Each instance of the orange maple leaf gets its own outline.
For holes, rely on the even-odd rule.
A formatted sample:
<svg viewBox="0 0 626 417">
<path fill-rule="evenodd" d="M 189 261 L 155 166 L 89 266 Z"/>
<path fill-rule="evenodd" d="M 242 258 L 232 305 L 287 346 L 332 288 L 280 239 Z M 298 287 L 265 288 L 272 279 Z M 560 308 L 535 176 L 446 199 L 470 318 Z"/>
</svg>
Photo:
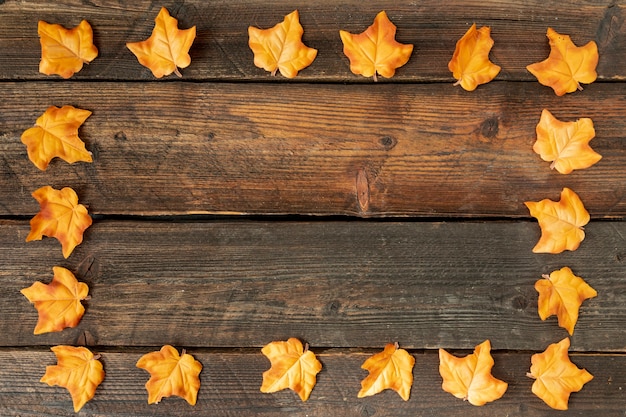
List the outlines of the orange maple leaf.
<svg viewBox="0 0 626 417">
<path fill-rule="evenodd" d="M 541 319 L 544 320 L 553 315 L 557 315 L 559 326 L 565 328 L 571 336 L 574 331 L 574 327 L 577 321 L 580 306 L 585 299 L 592 298 L 597 296 L 597 292 L 580 277 L 574 275 L 572 271 L 569 267 L 564 267 L 559 270 L 553 271 L 549 276 L 545 275 L 535 283 L 535 289 L 539 292 L 538 307 L 538 312 Z"/>
<path fill-rule="evenodd" d="M 150 69 L 155 77 L 158 78 L 174 73 L 179 77 L 183 77 L 178 68 L 185 68 L 189 66 L 191 62 L 191 58 L 188 52 L 196 36 L 196 27 L 194 26 L 185 30 L 178 30 L 178 20 L 170 16 L 168 10 L 163 6 L 155 20 L 155 25 L 151 35 L 147 40 L 139 42 L 127 43 L 125 44 L 137 58 L 140 64 Z"/>
<path fill-rule="evenodd" d="M 583 169 L 591 166 L 600 160 L 602 156 L 594 151 L 589 145 L 589 141 L 595 137 L 595 132 L 592 120 L 588 118 L 582 118 L 574 122 L 562 122 L 556 118 L 545 108 L 542 112 L 540 121 L 536 127 L 537 140 L 532 148 L 545 161 L 552 162 L 549 168 L 554 169 L 563 174 L 569 174 L 575 169 Z"/>
<path fill-rule="evenodd" d="M 148 404 L 159 403 L 163 397 L 178 396 L 183 398 L 191 405 L 195 405 L 200 384 L 199 375 L 202 369 L 202 365 L 199 361 L 195 360 L 193 356 L 182 351 L 182 355 L 179 355 L 177 350 L 169 345 L 165 345 L 158 351 L 149 353 L 142 356 L 136 364 L 136 366 L 149 372 L 152 376 L 145 385 L 149 395 L 148 400 Z"/>
<path fill-rule="evenodd" d="M 363 363 L 362 368 L 369 371 L 369 375 L 361 382 L 362 387 L 358 394 L 358 398 L 374 395 L 386 389 L 392 389 L 398 393 L 404 401 L 408 401 L 413 381 L 413 376 L 412 372 L 415 360 L 405 349 L 399 349 L 398 343 L 390 343 L 385 346 L 383 351 L 370 357 Z"/>
<path fill-rule="evenodd" d="M 300 397 L 302 401 L 306 401 L 315 385 L 316 381 L 316 375 L 321 371 L 322 367 L 321 363 L 316 358 L 314 353 L 308 350 L 308 344 L 304 347 L 298 339 L 289 337 L 288 341 L 279 341 L 271 342 L 262 348 L 262 353 L 271 361 L 271 367 L 263 373 L 263 380 L 260 391 L 264 393 L 273 393 L 284 389 L 289 388 L 296 392 Z"/>
<path fill-rule="evenodd" d="M 580 83 L 588 84 L 594 82 L 597 77 L 596 68 L 599 57 L 596 43 L 592 41 L 581 47 L 576 46 L 568 35 L 560 34 L 548 27 L 547 34 L 551 50 L 549 56 L 546 60 L 526 66 L 527 70 L 533 74 L 541 84 L 552 88 L 558 97 L 581 89 Z"/>
<path fill-rule="evenodd" d="M 69 391 L 72 398 L 75 412 L 77 412 L 90 400 L 94 397 L 96 389 L 103 380 L 105 375 L 102 364 L 99 360 L 99 355 L 94 356 L 91 351 L 83 347 L 79 347 L 65 346 L 61 345 L 50 348 L 55 354 L 57 358 L 57 365 L 46 367 L 46 372 L 39 382 L 44 382 L 51 386 L 59 386 L 64 387 Z"/>
<path fill-rule="evenodd" d="M 248 30 L 249 40 L 248 44 L 254 55 L 254 65 L 271 72 L 273 77 L 278 70 L 286 78 L 294 78 L 299 71 L 309 66 L 317 56 L 317 50 L 306 46 L 301 40 L 304 31 L 299 21 L 299 15 L 297 9 L 286 16 L 282 22 L 269 29 L 260 29 L 249 25 Z"/>
<path fill-rule="evenodd" d="M 476 406 L 480 406 L 501 398 L 507 390 L 508 384 L 492 376 L 491 371 L 494 361 L 490 353 L 490 341 L 487 340 L 475 347 L 474 353 L 463 358 L 459 358 L 450 354 L 443 349 L 439 349 L 440 364 L 439 371 L 443 379 L 442 388 L 443 390 Z"/>
<path fill-rule="evenodd" d="M 569 397 L 571 393 L 580 391 L 585 384 L 594 378 L 586 369 L 580 369 L 570 361 L 568 354 L 568 349 L 570 345 L 569 337 L 558 342 L 550 345 L 543 353 L 535 354 L 531 357 L 531 366 L 530 371 L 527 376 L 536 380 L 532 386 L 532 392 L 540 398 L 548 405 L 552 408 L 560 410 L 567 410 Z"/>
<path fill-rule="evenodd" d="M 34 330 L 34 334 L 60 331 L 68 327 L 76 327 L 80 321 L 85 310 L 80 301 L 88 299 L 88 286 L 84 283 L 78 282 L 72 272 L 62 267 L 56 266 L 52 268 L 54 275 L 50 284 L 44 284 L 40 282 L 33 283 L 30 287 L 22 289 L 21 293 L 34 305 L 38 312 L 38 321 Z"/>
<path fill-rule="evenodd" d="M 586 235 L 582 227 L 589 222 L 590 217 L 581 200 L 578 195 L 568 188 L 564 188 L 561 193 L 561 199 L 557 202 L 546 199 L 536 202 L 524 202 L 530 211 L 531 216 L 537 218 L 541 231 L 541 236 L 538 242 L 533 249 L 533 253 L 560 253 L 566 250 L 576 250 Z"/>
<path fill-rule="evenodd" d="M 490 27 L 482 27 L 477 30 L 474 23 L 468 30 L 462 38 L 457 41 L 455 50 L 452 58 L 448 65 L 449 70 L 453 73 L 453 77 L 458 80 L 454 85 L 459 85 L 467 91 L 474 91 L 478 85 L 486 83 L 494 79 L 500 71 L 501 67 L 492 63 L 489 59 L 489 53 L 494 43 L 490 35 Z"/>
<path fill-rule="evenodd" d="M 360 34 L 353 34 L 340 29 L 340 34 L 344 47 L 343 51 L 350 61 L 350 70 L 355 74 L 373 78 L 377 82 L 377 73 L 388 79 L 395 74 L 395 70 L 408 62 L 414 45 L 398 43 L 395 39 L 396 27 L 388 18 L 384 10 L 377 14 L 372 25 Z"/>
<path fill-rule="evenodd" d="M 47 75 L 57 74 L 66 79 L 70 78 L 73 74 L 81 70 L 84 63 L 88 63 L 94 60 L 98 54 L 98 50 L 93 43 L 93 32 L 91 27 L 87 21 L 82 20 L 79 25 L 71 29 L 67 29 L 60 25 L 56 24 L 50 24 L 43 21 L 38 21 L 38 31 L 42 52 L 39 68 L 40 72 Z"/>
<path fill-rule="evenodd" d="M 92 162 L 92 154 L 86 150 L 84 142 L 78 137 L 78 129 L 92 113 L 90 111 L 67 106 L 60 108 L 51 105 L 36 121 L 36 126 L 28 129 L 21 135 L 21 141 L 26 145 L 29 158 L 40 170 L 45 170 L 53 158 L 58 157 L 69 163 L 81 161 Z"/>
<path fill-rule="evenodd" d="M 85 206 L 78 203 L 78 198 L 73 189 L 67 187 L 57 190 L 49 186 L 44 186 L 35 191 L 32 195 L 40 203 L 40 212 L 30 220 L 31 229 L 25 241 L 41 240 L 44 235 L 58 239 L 62 246 L 63 255 L 66 259 L 71 254 L 75 247 L 83 241 L 83 232 L 93 223 Z"/>
</svg>

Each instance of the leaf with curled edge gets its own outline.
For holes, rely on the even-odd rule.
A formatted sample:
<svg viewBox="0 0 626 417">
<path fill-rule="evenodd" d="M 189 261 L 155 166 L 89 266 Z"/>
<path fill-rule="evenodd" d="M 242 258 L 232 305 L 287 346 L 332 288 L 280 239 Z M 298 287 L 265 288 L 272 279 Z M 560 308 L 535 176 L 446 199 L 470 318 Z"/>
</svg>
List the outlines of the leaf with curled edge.
<svg viewBox="0 0 626 417">
<path fill-rule="evenodd" d="M 59 75 L 63 78 L 68 79 L 81 70 L 84 64 L 92 61 L 98 56 L 98 49 L 93 43 L 93 31 L 88 21 L 82 20 L 79 25 L 71 29 L 67 29 L 58 24 L 50 24 L 44 21 L 38 21 L 38 33 L 40 38 L 41 50 L 41 59 L 39 67 L 40 72 L 47 75 Z"/>
<path fill-rule="evenodd" d="M 492 63 L 489 59 L 489 54 L 494 43 L 490 35 L 490 27 L 482 27 L 478 30 L 474 23 L 457 43 L 453 56 L 448 65 L 449 70 L 453 73 L 453 77 L 458 80 L 454 85 L 459 85 L 467 91 L 472 91 L 476 89 L 478 85 L 487 83 L 494 79 L 500 71 L 501 67 Z"/>
<path fill-rule="evenodd" d="M 362 387 L 358 394 L 359 398 L 375 395 L 386 389 L 391 389 L 397 392 L 403 400 L 408 401 L 413 381 L 413 376 L 412 372 L 415 360 L 406 350 L 400 349 L 398 344 L 389 343 L 385 347 L 383 351 L 371 356 L 363 363 L 362 368 L 369 371 L 369 375 L 360 383 Z"/>
</svg>

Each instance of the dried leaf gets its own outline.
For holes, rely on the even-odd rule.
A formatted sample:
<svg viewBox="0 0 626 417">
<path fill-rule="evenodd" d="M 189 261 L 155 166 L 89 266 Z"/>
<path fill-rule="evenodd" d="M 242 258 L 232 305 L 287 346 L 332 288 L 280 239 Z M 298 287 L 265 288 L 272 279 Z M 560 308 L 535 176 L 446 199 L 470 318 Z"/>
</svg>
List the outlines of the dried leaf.
<svg viewBox="0 0 626 417">
<path fill-rule="evenodd" d="M 540 398 L 548 405 L 552 408 L 559 410 L 567 410 L 569 397 L 571 393 L 580 391 L 585 384 L 594 378 L 592 375 L 584 369 L 580 369 L 570 361 L 568 354 L 568 349 L 570 345 L 570 338 L 565 338 L 558 343 L 552 344 L 542 353 L 538 354 L 534 354 L 531 358 L 531 366 L 530 371 L 527 376 L 536 380 L 532 386 L 532 392 Z"/>
<path fill-rule="evenodd" d="M 148 404 L 159 403 L 163 397 L 178 396 L 183 398 L 191 405 L 195 405 L 200 384 L 199 375 L 202 369 L 202 364 L 193 358 L 193 356 L 182 351 L 182 355 L 179 355 L 176 349 L 169 345 L 165 345 L 158 351 L 146 354 L 141 357 L 136 364 L 136 366 L 149 372 L 152 376 L 145 385 L 149 395 L 148 400 Z"/>
<path fill-rule="evenodd" d="M 403 400 L 408 401 L 413 381 L 413 376 L 412 372 L 415 360 L 405 349 L 399 349 L 399 345 L 390 343 L 385 346 L 384 351 L 373 355 L 366 360 L 361 367 L 369 371 L 369 375 L 361 382 L 362 387 L 358 394 L 358 398 L 374 395 L 386 389 L 392 389 L 397 392 Z"/>
<path fill-rule="evenodd" d="M 78 282 L 72 272 L 62 267 L 56 266 L 52 268 L 54 275 L 50 284 L 44 284 L 40 282 L 33 283 L 30 287 L 22 289 L 21 293 L 34 305 L 38 312 L 38 321 L 34 330 L 34 334 L 60 331 L 68 327 L 76 327 L 79 323 L 85 310 L 80 301 L 88 299 L 88 286 L 84 283 Z"/>
<path fill-rule="evenodd" d="M 86 348 L 82 347 L 62 346 L 51 347 L 57 358 L 57 365 L 53 366 L 46 366 L 46 372 L 39 382 L 44 382 L 51 386 L 59 386 L 64 387 L 70 392 L 73 402 L 75 412 L 77 412 L 90 400 L 94 397 L 96 389 L 103 380 L 105 375 L 102 364 L 99 360 L 99 355 L 95 356 Z"/>
<path fill-rule="evenodd" d="M 574 327 L 577 321 L 580 307 L 583 301 L 597 296 L 597 292 L 580 277 L 574 275 L 572 271 L 569 267 L 564 267 L 559 270 L 552 272 L 549 276 L 545 275 L 535 283 L 535 289 L 539 292 L 538 307 L 538 312 L 541 319 L 544 320 L 553 315 L 557 315 L 559 326 L 565 328 L 571 336 L 574 331 Z"/>
<path fill-rule="evenodd" d="M 78 129 L 92 113 L 90 111 L 67 106 L 60 108 L 51 105 L 36 121 L 36 126 L 24 131 L 20 140 L 26 145 L 29 158 L 39 170 L 45 170 L 53 158 L 58 157 L 69 163 L 81 161 L 92 162 L 92 154 L 86 150 L 84 142 L 78 137 Z"/>
<path fill-rule="evenodd" d="M 596 43 L 592 41 L 581 47 L 576 46 L 568 35 L 560 34 L 548 27 L 547 34 L 551 50 L 548 58 L 544 61 L 532 64 L 526 67 L 538 80 L 541 84 L 552 88 L 558 97 L 581 89 L 580 83 L 588 84 L 594 82 L 597 77 L 596 68 L 599 57 Z"/>
<path fill-rule="evenodd" d="M 38 21 L 38 31 L 42 52 L 39 68 L 40 72 L 47 75 L 57 74 L 66 79 L 70 78 L 75 73 L 81 70 L 84 63 L 89 63 L 95 59 L 98 54 L 98 50 L 93 43 L 93 32 L 91 27 L 87 21 L 82 20 L 79 25 L 71 29 L 67 29 L 60 25 L 56 24 L 50 24 L 43 21 Z"/>
<path fill-rule="evenodd" d="M 414 45 L 398 43 L 395 39 L 396 27 L 388 18 L 385 11 L 381 11 L 376 17 L 372 25 L 360 34 L 353 34 L 340 29 L 340 34 L 344 47 L 343 51 L 350 61 L 350 70 L 355 74 L 367 77 L 374 77 L 374 81 L 377 81 L 377 73 L 388 79 L 395 74 L 395 70 L 408 62 Z"/>
<path fill-rule="evenodd" d="M 306 401 L 315 385 L 316 381 L 316 375 L 321 371 L 322 366 L 313 353 L 308 348 L 308 343 L 305 348 L 297 338 L 290 338 L 287 342 L 281 341 L 271 342 L 262 348 L 262 353 L 271 361 L 271 367 L 263 373 L 263 381 L 260 390 L 264 393 L 273 393 L 288 388 L 296 392 L 300 397 L 302 401 Z"/>
<path fill-rule="evenodd" d="M 84 231 L 93 223 L 85 206 L 78 203 L 78 198 L 73 189 L 67 187 L 60 190 L 55 189 L 49 186 L 44 186 L 35 191 L 32 195 L 40 203 L 40 212 L 30 220 L 31 229 L 25 241 L 41 240 L 43 236 L 54 237 L 61 243 L 64 257 L 69 257 L 75 247 L 82 242 Z"/>
<path fill-rule="evenodd" d="M 459 358 L 450 354 L 443 349 L 439 349 L 440 364 L 439 370 L 443 380 L 442 386 L 443 390 L 476 406 L 480 406 L 501 398 L 507 390 L 508 384 L 492 376 L 491 371 L 494 361 L 490 353 L 490 341 L 486 340 L 475 348 L 474 353 L 463 358 Z"/>
<path fill-rule="evenodd" d="M 271 28 L 263 30 L 252 26 L 248 27 L 249 41 L 249 46 L 254 54 L 254 65 L 270 72 L 274 76 L 278 70 L 286 78 L 294 78 L 299 71 L 309 66 L 317 56 L 317 50 L 306 46 L 301 40 L 303 33 L 303 29 L 299 21 L 299 15 L 297 9 L 286 16 L 283 21 Z"/>
<path fill-rule="evenodd" d="M 562 122 L 555 118 L 548 110 L 543 109 L 540 121 L 536 127 L 537 139 L 532 149 L 545 161 L 552 162 L 549 168 L 554 169 L 563 174 L 570 174 L 573 170 L 588 168 L 603 158 L 589 146 L 589 141 L 595 137 L 595 132 L 592 120 L 588 118 L 579 119 L 575 122 Z"/>
<path fill-rule="evenodd" d="M 188 52 L 196 36 L 196 27 L 194 26 L 185 30 L 178 30 L 178 20 L 170 16 L 169 12 L 166 8 L 162 7 L 155 20 L 155 26 L 151 35 L 147 40 L 139 42 L 129 43 L 125 44 L 137 58 L 140 64 L 150 69 L 156 78 L 160 78 L 174 73 L 179 77 L 183 77 L 178 68 L 185 68 L 189 66 L 191 62 L 191 58 Z"/>
<path fill-rule="evenodd" d="M 493 64 L 489 59 L 489 54 L 494 42 L 490 35 L 490 27 L 482 27 L 477 30 L 474 23 L 457 43 L 455 50 L 452 58 L 448 65 L 449 70 L 453 73 L 453 77 L 458 80 L 454 85 L 461 85 L 462 88 L 468 91 L 474 91 L 478 85 L 486 83 L 494 79 L 500 71 L 500 66 Z"/>
<path fill-rule="evenodd" d="M 566 250 L 576 250 L 586 235 L 582 227 L 589 222 L 590 217 L 581 200 L 578 195 L 568 188 L 564 188 L 561 193 L 561 199 L 557 202 L 546 199 L 536 202 L 524 202 L 530 211 L 531 216 L 537 218 L 541 231 L 541 237 L 532 251 L 536 253 L 560 253 Z"/>
</svg>

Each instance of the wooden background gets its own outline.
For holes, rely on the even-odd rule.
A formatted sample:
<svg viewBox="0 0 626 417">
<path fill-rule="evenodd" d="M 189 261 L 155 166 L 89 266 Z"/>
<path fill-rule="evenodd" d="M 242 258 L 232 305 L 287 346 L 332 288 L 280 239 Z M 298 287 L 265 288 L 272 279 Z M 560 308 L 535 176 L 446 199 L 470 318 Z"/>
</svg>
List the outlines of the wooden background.
<svg viewBox="0 0 626 417">
<path fill-rule="evenodd" d="M 73 416 L 68 392 L 38 382 L 48 366 L 56 362 L 48 347 L 59 344 L 84 345 L 101 354 L 107 377 L 80 414 L 92 416 L 276 416 L 626 416 L 626 36 L 626 5 L 619 1 L 326 1 L 132 1 L 0 1 L 0 416 Z M 573 362 L 591 372 L 595 378 L 571 398 L 569 412 L 554 412 L 530 392 L 530 356 L 567 336 L 554 317 L 542 323 L 537 314 L 536 279 L 568 265 L 600 294 L 583 304 L 570 349 Z M 70 165 L 57 159 L 42 173 L 29 161 L 20 137 L 50 105 L 68 104 L 94 112 L 79 131 L 95 162 Z M 411 60 L 391 78 L 377 82 L 350 73 L 338 31 L 363 32 L 381 9 L 398 26 L 397 41 L 415 44 Z M 95 219 L 83 242 L 66 261 L 55 239 L 25 243 L 30 219 L 40 208 L 30 194 L 43 185 L 74 188 Z M 593 167 L 564 176 L 553 171 L 531 150 L 542 108 L 563 120 L 592 117 L 597 135 L 591 144 L 604 158 Z M 491 339 L 495 361 L 494 375 L 510 384 L 502 400 L 476 408 L 440 390 L 437 348 L 464 356 L 485 339 Z M 67 267 L 90 286 L 91 299 L 79 327 L 52 334 L 32 335 L 38 314 L 19 291 L 37 281 L 49 282 L 55 265 Z M 546 58 L 550 50 L 545 34 L 548 27 L 569 35 L 578 46 L 595 39 L 599 49 L 598 80 L 581 91 L 558 98 L 525 70 L 526 65 Z M 271 27 L 298 8 L 306 45 L 318 49 L 318 59 L 291 81 L 256 68 L 247 43 L 247 26 Z M 541 232 L 522 202 L 558 198 L 563 186 L 579 193 L 592 218 L 579 250 L 552 256 L 530 252 Z M 177 397 L 147 406 L 146 373 L 134 366 L 139 357 L 167 343 L 188 351 L 204 364 L 196 407 Z M 197 37 L 191 49 L 192 63 L 179 78 L 157 79 L 137 62 L 124 43 L 148 38 L 161 5 L 167 7 L 182 29 L 197 25 Z M 308 342 L 325 366 L 306 404 L 294 392 L 259 393 L 263 373 L 270 365 L 259 349 L 271 341 L 292 337 Z M 37 20 L 73 27 L 83 18 L 92 25 L 99 57 L 68 81 L 38 73 L 40 54 Z M 495 43 L 490 58 L 503 68 L 495 80 L 470 93 L 456 87 L 447 66 L 456 42 L 472 23 L 490 26 Z M 416 357 L 411 400 L 404 402 L 391 390 L 363 400 L 355 397 L 367 372 L 359 368 L 367 356 L 396 341 Z"/>
</svg>

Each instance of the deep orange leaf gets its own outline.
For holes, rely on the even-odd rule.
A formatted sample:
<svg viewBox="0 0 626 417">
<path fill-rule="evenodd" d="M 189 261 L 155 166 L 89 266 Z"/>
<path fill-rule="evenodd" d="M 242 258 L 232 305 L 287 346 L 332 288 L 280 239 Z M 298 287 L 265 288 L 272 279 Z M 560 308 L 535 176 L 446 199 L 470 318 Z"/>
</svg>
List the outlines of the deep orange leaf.
<svg viewBox="0 0 626 417">
<path fill-rule="evenodd" d="M 98 54 L 98 50 L 93 43 L 93 32 L 91 27 L 87 21 L 82 20 L 79 25 L 71 29 L 67 29 L 60 25 L 56 24 L 50 24 L 43 21 L 39 21 L 38 26 L 38 31 L 42 52 L 39 68 L 40 72 L 47 75 L 57 74 L 66 79 L 70 78 L 73 74 L 81 70 L 84 63 L 88 63 L 94 60 Z"/>
<path fill-rule="evenodd" d="M 262 68 L 274 75 L 278 71 L 287 78 L 294 78 L 299 71 L 309 66 L 317 56 L 317 50 L 306 46 L 301 40 L 304 31 L 299 21 L 299 15 L 297 9 L 286 16 L 282 22 L 269 29 L 260 29 L 252 26 L 248 27 L 249 46 L 254 54 L 254 62 L 255 66 Z"/>
<path fill-rule="evenodd" d="M 34 334 L 60 331 L 68 327 L 76 327 L 80 321 L 85 310 L 80 301 L 88 299 L 88 286 L 84 283 L 78 282 L 72 272 L 59 266 L 53 267 L 54 276 L 50 284 L 44 284 L 40 282 L 33 283 L 30 287 L 22 289 L 21 293 L 34 305 L 38 312 L 38 321 L 34 330 Z"/>
<path fill-rule="evenodd" d="M 590 217 L 581 200 L 578 195 L 568 188 L 564 188 L 561 193 L 561 199 L 557 202 L 546 199 L 536 202 L 524 202 L 530 211 L 531 216 L 537 218 L 541 231 L 541 237 L 532 251 L 536 253 L 560 253 L 566 250 L 576 250 L 585 236 L 583 228 L 589 221 Z"/>
<path fill-rule="evenodd" d="M 568 35 L 560 34 L 548 27 L 547 34 L 551 50 L 549 56 L 546 60 L 526 66 L 527 70 L 533 74 L 541 84 L 551 87 L 558 97 L 577 90 L 582 90 L 580 83 L 588 84 L 594 82 L 597 77 L 596 68 L 599 57 L 596 43 L 592 41 L 581 47 L 576 46 Z"/>
<path fill-rule="evenodd" d="M 482 27 L 477 30 L 474 23 L 460 40 L 456 43 L 456 47 L 452 58 L 448 65 L 449 70 L 453 73 L 453 77 L 458 80 L 454 85 L 461 85 L 462 88 L 468 91 L 474 91 L 478 85 L 486 83 L 495 78 L 500 71 L 500 66 L 493 64 L 489 59 L 489 53 L 494 43 L 490 35 L 490 27 Z"/>
<path fill-rule="evenodd" d="M 92 220 L 87 211 L 86 207 L 78 203 L 78 198 L 73 189 L 67 187 L 60 190 L 55 189 L 49 186 L 45 186 L 35 191 L 32 195 L 40 203 L 40 212 L 30 220 L 31 229 L 25 241 L 41 240 L 43 236 L 54 237 L 61 243 L 64 257 L 69 257 L 75 247 L 83 241 L 83 232 L 92 224 Z"/>
<path fill-rule="evenodd" d="M 94 397 L 96 389 L 103 380 L 105 375 L 102 364 L 99 360 L 99 355 L 95 356 L 86 348 L 82 347 L 62 346 L 51 347 L 57 358 L 57 365 L 53 366 L 46 366 L 46 372 L 39 382 L 44 382 L 51 386 L 59 386 L 64 387 L 69 391 L 72 398 L 75 412 L 77 412 L 90 400 Z"/>
<path fill-rule="evenodd" d="M 439 349 L 440 364 L 439 370 L 443 380 L 442 389 L 458 398 L 466 400 L 472 405 L 480 406 L 501 398 L 507 390 L 508 384 L 492 376 L 491 371 L 494 361 L 490 353 L 490 341 L 486 340 L 475 348 L 474 353 L 463 358 L 459 358 L 450 354 L 443 349 Z"/>
<path fill-rule="evenodd" d="M 549 167 L 563 174 L 569 174 L 575 169 L 583 169 L 591 166 L 603 158 L 589 146 L 589 141 L 595 137 L 595 132 L 592 120 L 588 118 L 582 118 L 574 122 L 562 122 L 555 118 L 548 110 L 543 109 L 540 121 L 536 127 L 537 140 L 532 148 L 544 161 L 553 162 Z"/>
<path fill-rule="evenodd" d="M 541 319 L 544 320 L 553 315 L 557 315 L 559 326 L 565 328 L 571 336 L 574 331 L 574 327 L 577 321 L 580 307 L 583 301 L 597 296 L 597 292 L 580 277 L 574 275 L 572 271 L 569 267 L 564 267 L 559 270 L 554 271 L 549 275 L 543 275 L 543 279 L 538 280 L 535 284 L 535 289 L 539 292 L 538 307 L 538 312 Z"/>
<path fill-rule="evenodd" d="M 403 400 L 408 401 L 413 381 L 413 376 L 412 372 L 415 360 L 405 349 L 399 349 L 398 344 L 389 343 L 385 347 L 383 351 L 370 357 L 363 363 L 362 368 L 369 371 L 369 375 L 361 382 L 362 387 L 358 394 L 358 398 L 374 395 L 386 389 L 392 389 L 397 392 Z"/>
<path fill-rule="evenodd" d="M 183 77 L 178 68 L 185 68 L 189 66 L 191 62 L 191 58 L 188 52 L 196 36 L 196 27 L 194 26 L 185 30 L 178 30 L 178 20 L 170 16 L 169 12 L 166 8 L 162 7 L 155 20 L 155 26 L 151 35 L 147 40 L 139 42 L 126 43 L 126 45 L 137 58 L 140 64 L 150 69 L 155 77 L 158 78 L 174 73 L 179 77 Z"/>
<path fill-rule="evenodd" d="M 308 343 L 305 348 L 297 338 L 289 338 L 287 342 L 281 341 L 271 342 L 262 348 L 262 353 L 271 361 L 271 367 L 263 373 L 263 381 L 260 390 L 265 393 L 273 393 L 288 388 L 296 392 L 300 397 L 302 401 L 306 401 L 315 385 L 316 381 L 316 375 L 321 371 L 322 367 L 321 363 L 316 358 L 314 353 L 308 350 Z"/>
<path fill-rule="evenodd" d="M 78 137 L 78 129 L 87 118 L 92 114 L 90 111 L 67 106 L 60 108 L 51 105 L 36 121 L 36 126 L 24 131 L 20 140 L 26 145 L 29 158 L 39 169 L 45 170 L 53 158 L 58 157 L 69 163 L 81 161 L 92 162 L 92 155 L 85 147 L 85 143 Z"/>
<path fill-rule="evenodd" d="M 193 358 L 193 356 L 182 351 L 182 355 L 179 355 L 177 350 L 169 345 L 165 345 L 158 351 L 149 353 L 142 356 L 136 364 L 136 366 L 149 372 L 152 376 L 145 385 L 149 395 L 148 400 L 148 404 L 159 403 L 163 397 L 178 396 L 183 398 L 191 405 L 195 405 L 197 400 L 197 394 L 200 387 L 199 375 L 202 369 L 202 364 Z"/>
<path fill-rule="evenodd" d="M 377 81 L 377 73 L 388 79 L 395 74 L 395 70 L 408 62 L 414 45 L 398 43 L 395 39 L 396 27 L 388 18 L 385 11 L 381 11 L 374 20 L 373 24 L 360 34 L 353 34 L 340 29 L 340 34 L 344 47 L 343 51 L 350 61 L 350 70 L 355 74 L 367 77 L 374 77 L 374 81 Z"/>
<path fill-rule="evenodd" d="M 531 366 L 530 371 L 527 376 L 536 380 L 532 386 L 532 392 L 544 401 L 546 404 L 555 409 L 562 410 L 567 410 L 569 397 L 571 393 L 580 391 L 585 384 L 594 378 L 592 375 L 584 369 L 580 369 L 570 361 L 568 354 L 568 349 L 570 345 L 570 338 L 565 338 L 558 343 L 552 344 L 542 353 L 538 354 L 534 354 L 531 358 Z"/>
</svg>

